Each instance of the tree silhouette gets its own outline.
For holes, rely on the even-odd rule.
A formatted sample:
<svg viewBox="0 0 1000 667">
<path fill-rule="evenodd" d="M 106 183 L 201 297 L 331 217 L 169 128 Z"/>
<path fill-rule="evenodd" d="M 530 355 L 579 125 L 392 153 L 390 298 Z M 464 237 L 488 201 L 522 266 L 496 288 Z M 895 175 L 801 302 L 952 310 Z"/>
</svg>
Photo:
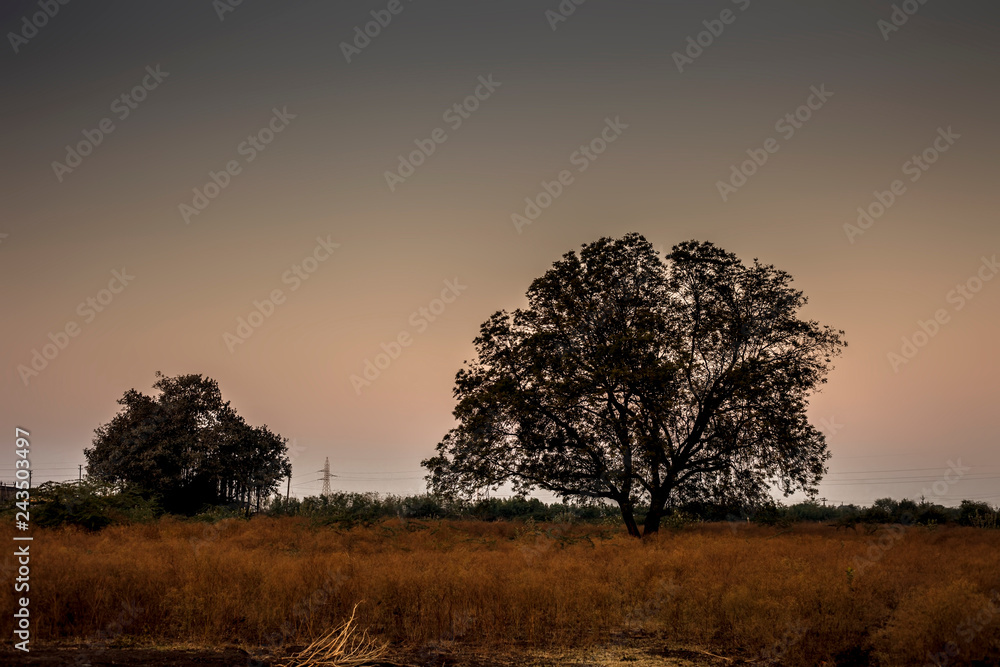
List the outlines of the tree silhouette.
<svg viewBox="0 0 1000 667">
<path fill-rule="evenodd" d="M 754 505 L 765 501 L 775 483 L 788 495 L 799 488 L 813 494 L 829 458 L 823 434 L 806 421 L 807 396 L 824 383 L 833 357 L 845 346 L 842 332 L 797 317 L 807 298 L 791 287 L 791 275 L 756 260 L 750 266 L 712 244 L 692 241 L 675 246 L 663 262 L 642 235 L 629 234 L 620 239 L 603 238 L 566 255 L 528 288 L 528 308 L 496 313 L 482 325 L 475 342 L 478 358 L 457 373 L 455 389 L 457 426 L 438 443 L 436 456 L 424 461 L 429 487 L 437 493 L 466 496 L 510 482 L 518 493 L 542 488 L 568 499 L 607 499 L 618 504 L 630 535 L 641 535 L 634 516 L 637 504 L 648 504 L 642 535 L 656 532 L 668 507 L 694 501 Z"/>
<path fill-rule="evenodd" d="M 291 474 L 285 439 L 262 427 L 250 427 L 222 397 L 216 380 L 193 374 L 167 378 L 157 371 L 154 387 L 161 393 L 153 398 L 130 388 L 118 402 L 123 407 L 112 420 L 96 429 L 92 447 L 85 450 L 89 475 L 95 479 L 140 489 L 159 498 L 165 509 L 180 512 L 193 512 L 207 504 L 238 504 L 246 508 L 259 507 L 263 500 L 275 492 L 281 480 Z"/>
</svg>

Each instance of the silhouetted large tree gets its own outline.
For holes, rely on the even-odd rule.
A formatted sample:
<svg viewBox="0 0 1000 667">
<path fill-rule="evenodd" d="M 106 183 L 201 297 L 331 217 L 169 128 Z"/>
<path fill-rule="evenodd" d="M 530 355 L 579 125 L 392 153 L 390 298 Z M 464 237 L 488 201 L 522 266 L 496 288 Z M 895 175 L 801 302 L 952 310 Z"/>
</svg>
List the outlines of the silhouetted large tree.
<svg viewBox="0 0 1000 667">
<path fill-rule="evenodd" d="M 439 493 L 465 495 L 510 483 L 520 492 L 543 488 L 568 499 L 607 499 L 618 504 L 630 535 L 640 536 L 633 509 L 640 504 L 648 505 L 643 534 L 656 532 L 667 507 L 696 500 L 751 505 L 766 499 L 775 483 L 787 494 L 799 488 L 813 494 L 829 457 L 824 436 L 806 420 L 807 396 L 825 381 L 833 357 L 845 346 L 842 333 L 797 316 L 807 299 L 792 287 L 789 274 L 754 260 L 750 266 L 710 243 L 686 242 L 674 247 L 664 263 L 643 236 L 632 233 L 620 239 L 603 238 L 565 256 L 529 287 L 527 309 L 496 313 L 483 325 L 475 343 L 479 358 L 458 372 L 455 386 L 457 426 L 437 445 L 437 456 L 424 461 L 431 489 Z"/>
<path fill-rule="evenodd" d="M 199 375 L 164 376 L 158 372 L 154 388 L 161 392 L 153 398 L 130 388 L 118 402 L 124 408 L 109 422 L 96 429 L 92 447 L 85 450 L 89 475 L 96 479 L 141 489 L 160 498 L 165 508 L 172 511 L 191 512 L 206 504 L 239 504 L 248 508 L 257 506 L 277 489 L 279 482 L 290 474 L 286 440 L 263 427 L 251 427 L 223 400 L 216 381 Z"/>
</svg>

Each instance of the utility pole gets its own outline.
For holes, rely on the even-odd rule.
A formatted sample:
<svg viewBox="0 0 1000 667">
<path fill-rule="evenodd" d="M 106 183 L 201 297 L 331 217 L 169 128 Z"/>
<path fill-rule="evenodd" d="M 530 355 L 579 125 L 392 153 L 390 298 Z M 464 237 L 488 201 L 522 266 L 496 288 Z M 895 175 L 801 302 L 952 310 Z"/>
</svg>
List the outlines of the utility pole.
<svg viewBox="0 0 1000 667">
<path fill-rule="evenodd" d="M 291 473 L 290 473 L 288 477 L 286 491 L 286 504 L 288 503 L 290 491 Z"/>
<path fill-rule="evenodd" d="M 330 458 L 326 457 L 324 468 L 320 471 L 323 473 L 323 486 L 321 495 L 325 496 L 331 494 L 330 481 L 330 470 L 329 459 Z"/>
<path fill-rule="evenodd" d="M 82 482 L 82 464 L 78 464 L 78 482 Z"/>
</svg>

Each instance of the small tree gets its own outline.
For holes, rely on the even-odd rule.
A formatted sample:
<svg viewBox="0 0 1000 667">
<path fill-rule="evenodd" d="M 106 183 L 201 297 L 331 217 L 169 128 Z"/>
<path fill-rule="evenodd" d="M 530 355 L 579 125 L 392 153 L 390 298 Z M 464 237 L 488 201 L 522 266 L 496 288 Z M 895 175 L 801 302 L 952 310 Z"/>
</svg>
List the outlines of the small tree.
<svg viewBox="0 0 1000 667">
<path fill-rule="evenodd" d="M 164 376 L 158 372 L 154 388 L 161 392 L 153 398 L 130 388 L 118 402 L 123 407 L 112 420 L 96 429 L 92 447 L 85 450 L 89 475 L 96 480 L 135 487 L 160 498 L 164 507 L 171 511 L 192 512 L 207 504 L 238 504 L 247 508 L 260 507 L 262 501 L 277 491 L 280 480 L 290 475 L 286 441 L 265 426 L 251 427 L 223 400 L 216 381 L 199 375 Z"/>
<path fill-rule="evenodd" d="M 620 239 L 603 238 L 567 254 L 527 290 L 528 306 L 513 313 L 497 312 L 483 324 L 475 342 L 478 358 L 457 373 L 455 390 L 457 426 L 438 444 L 436 456 L 424 461 L 430 487 L 437 493 L 466 496 L 510 482 L 521 493 L 540 487 L 568 499 L 609 499 L 618 505 L 629 534 L 640 536 L 633 512 L 639 503 L 648 505 L 643 534 L 656 532 L 667 507 L 698 501 L 762 506 L 777 483 L 787 495 L 800 488 L 813 494 L 829 457 L 823 435 L 806 421 L 807 396 L 825 381 L 832 358 L 843 348 L 842 333 L 797 316 L 807 299 L 792 287 L 789 274 L 754 260 L 750 266 L 710 243 L 688 242 L 675 246 L 664 264 L 644 237 L 632 233 Z"/>
</svg>

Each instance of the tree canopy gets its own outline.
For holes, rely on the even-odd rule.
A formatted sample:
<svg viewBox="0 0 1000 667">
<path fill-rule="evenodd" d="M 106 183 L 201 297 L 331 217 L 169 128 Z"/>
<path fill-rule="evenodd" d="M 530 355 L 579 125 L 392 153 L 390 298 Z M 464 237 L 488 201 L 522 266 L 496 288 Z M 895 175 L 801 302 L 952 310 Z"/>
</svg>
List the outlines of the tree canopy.
<svg viewBox="0 0 1000 667">
<path fill-rule="evenodd" d="M 798 316 L 808 299 L 793 287 L 790 274 L 755 260 L 750 265 L 711 243 L 691 241 L 679 244 L 662 260 L 648 241 L 634 232 L 620 239 L 602 238 L 566 255 L 529 287 L 527 308 L 494 313 L 482 326 L 474 342 L 478 357 L 458 372 L 454 391 L 458 423 L 437 446 L 437 455 L 424 461 L 430 488 L 437 493 L 466 496 L 510 483 L 519 493 L 543 488 L 566 499 L 611 501 L 618 504 L 630 535 L 641 535 L 633 514 L 637 504 L 648 505 L 642 534 L 655 533 L 668 507 L 698 501 L 755 505 L 766 501 L 775 485 L 787 495 L 798 489 L 814 494 L 829 457 L 824 435 L 807 421 L 808 397 L 825 381 L 833 359 L 845 345 L 842 332 Z"/>
<path fill-rule="evenodd" d="M 154 387 L 161 393 L 152 397 L 130 388 L 117 402 L 123 407 L 112 420 L 96 429 L 92 447 L 85 450 L 89 477 L 94 479 L 139 489 L 159 499 L 166 510 L 192 513 L 207 504 L 238 504 L 248 507 L 256 506 L 276 491 L 280 481 L 292 471 L 287 456 L 287 441 L 264 426 L 252 427 L 223 399 L 216 380 L 195 374 L 167 377 L 157 371 Z"/>
</svg>

